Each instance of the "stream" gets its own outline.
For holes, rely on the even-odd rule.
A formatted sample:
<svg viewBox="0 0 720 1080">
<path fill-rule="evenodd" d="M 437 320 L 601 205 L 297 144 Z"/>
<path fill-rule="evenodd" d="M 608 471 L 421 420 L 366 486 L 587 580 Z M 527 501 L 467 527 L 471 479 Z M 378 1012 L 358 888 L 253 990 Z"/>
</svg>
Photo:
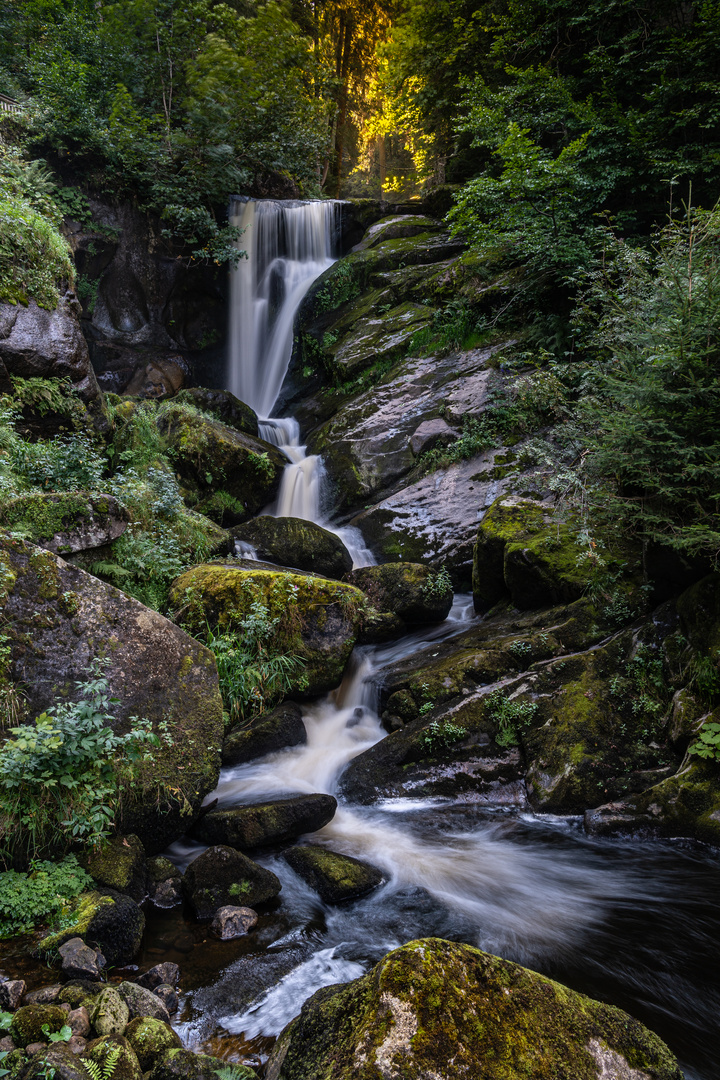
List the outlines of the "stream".
<svg viewBox="0 0 720 1080">
<path fill-rule="evenodd" d="M 720 957 L 720 866 L 714 854 L 683 842 L 646 843 L 588 839 L 579 819 L 541 817 L 529 813 L 523 801 L 501 806 L 470 800 L 414 800 L 405 798 L 365 807 L 340 802 L 335 818 L 311 840 L 380 867 L 385 883 L 368 897 L 340 907 L 326 906 L 276 854 L 257 858 L 282 880 L 282 895 L 262 913 L 253 933 L 228 943 L 214 940 L 179 909 L 150 912 L 142 965 L 172 959 L 181 965 L 183 998 L 175 1026 L 186 1044 L 231 1061 L 262 1064 L 282 1028 L 319 987 L 358 978 L 391 949 L 414 938 L 432 935 L 469 943 L 527 965 L 591 995 L 626 1009 L 660 1034 L 678 1056 L 689 1080 L 716 1080 L 720 1008 L 717 974 Z M 374 561 L 357 529 L 337 529 L 322 516 L 323 461 L 304 452 L 297 420 L 271 416 L 291 358 L 294 314 L 311 284 L 337 258 L 338 203 L 239 202 L 235 220 L 245 231 L 240 243 L 249 255 L 233 274 L 229 389 L 259 412 L 261 437 L 282 448 L 289 460 L 276 503 L 265 512 L 313 520 L 340 535 L 358 567 Z M 356 648 L 341 687 L 303 709 L 308 742 L 249 764 L 223 770 L 214 798 L 224 807 L 300 792 L 334 793 L 347 762 L 385 736 L 377 711 L 377 678 L 382 669 L 426 645 L 457 635 L 476 619 L 470 595 L 457 595 L 447 621 L 387 645 Z M 179 841 L 167 853 L 181 869 L 203 849 L 200 845 Z"/>
</svg>

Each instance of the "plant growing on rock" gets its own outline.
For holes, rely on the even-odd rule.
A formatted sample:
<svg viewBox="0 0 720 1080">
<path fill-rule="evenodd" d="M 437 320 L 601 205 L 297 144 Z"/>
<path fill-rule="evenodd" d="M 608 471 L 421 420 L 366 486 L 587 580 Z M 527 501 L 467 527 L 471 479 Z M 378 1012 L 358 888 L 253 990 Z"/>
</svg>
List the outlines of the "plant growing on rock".
<svg viewBox="0 0 720 1080">
<path fill-rule="evenodd" d="M 78 863 L 75 855 L 70 855 L 58 862 L 38 861 L 32 862 L 27 872 L 8 870 L 0 873 L 0 938 L 7 937 L 31 931 L 37 924 L 57 921 L 68 902 L 93 885 L 92 878 Z"/>
<path fill-rule="evenodd" d="M 496 690 L 486 698 L 485 713 L 497 726 L 498 730 L 495 736 L 496 743 L 500 746 L 510 748 L 518 745 L 520 733 L 523 729 L 529 727 L 537 711 L 538 706 L 534 703 L 512 699 L 506 696 L 502 690 Z"/>
</svg>

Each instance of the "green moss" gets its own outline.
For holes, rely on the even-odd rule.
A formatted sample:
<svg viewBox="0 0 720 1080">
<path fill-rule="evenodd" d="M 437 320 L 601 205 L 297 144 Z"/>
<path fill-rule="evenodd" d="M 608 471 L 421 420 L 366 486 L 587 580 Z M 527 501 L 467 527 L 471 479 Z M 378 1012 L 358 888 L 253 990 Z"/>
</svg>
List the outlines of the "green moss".
<svg viewBox="0 0 720 1080">
<path fill-rule="evenodd" d="M 114 838 L 102 848 L 91 853 L 85 862 L 85 868 L 95 880 L 105 886 L 127 893 L 135 880 L 143 877 L 145 861 L 143 845 L 136 836 Z"/>
<path fill-rule="evenodd" d="M 125 1030 L 125 1037 L 135 1052 L 143 1072 L 148 1072 L 163 1056 L 170 1049 L 181 1047 L 180 1039 L 170 1026 L 162 1021 L 147 1017 L 138 1017 L 131 1021 Z"/>
<path fill-rule="evenodd" d="M 92 520 L 93 515 L 88 496 L 77 493 L 57 494 L 34 493 L 20 496 L 8 501 L 0 512 L 0 523 L 10 529 L 19 530 L 33 542 L 49 539 L 55 535 L 76 526 L 82 521 Z M 106 501 L 104 513 L 109 509 Z"/>
<path fill-rule="evenodd" d="M 63 929 L 47 935 L 38 942 L 36 950 L 41 955 L 53 952 L 64 942 L 73 937 L 85 938 L 91 923 L 100 908 L 105 905 L 113 905 L 113 898 L 106 896 L 102 896 L 97 892 L 93 891 L 80 895 L 63 914 Z"/>
</svg>

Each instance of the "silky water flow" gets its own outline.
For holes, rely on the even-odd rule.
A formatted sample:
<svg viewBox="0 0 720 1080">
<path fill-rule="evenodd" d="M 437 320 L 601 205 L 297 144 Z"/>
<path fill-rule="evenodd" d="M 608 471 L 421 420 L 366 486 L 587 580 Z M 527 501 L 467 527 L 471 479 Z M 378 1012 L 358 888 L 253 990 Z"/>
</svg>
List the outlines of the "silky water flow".
<svg viewBox="0 0 720 1080">
<path fill-rule="evenodd" d="M 382 870 L 385 883 L 366 898 L 340 907 L 325 906 L 279 856 L 259 859 L 279 876 L 283 886 L 278 909 L 262 915 L 257 930 L 235 944 L 197 940 L 192 962 L 182 962 L 186 991 L 177 1028 L 185 1043 L 229 1059 L 262 1062 L 280 1031 L 319 987 L 357 978 L 390 949 L 421 936 L 440 936 L 469 943 L 543 971 L 583 991 L 626 1008 L 661 1034 L 685 1062 L 688 1079 L 714 1080 L 720 996 L 715 976 L 719 959 L 720 924 L 715 904 L 720 874 L 714 857 L 680 845 L 611 842 L 584 837 L 578 820 L 534 816 L 519 797 L 515 806 L 404 798 L 364 807 L 340 801 L 335 818 L 310 841 L 368 861 Z M 332 528 L 321 516 L 322 461 L 305 453 L 296 420 L 270 416 L 291 359 L 294 314 L 313 281 L 331 265 L 337 253 L 338 203 L 247 202 L 240 206 L 241 244 L 249 254 L 233 274 L 229 388 L 261 415 L 261 436 L 282 448 L 289 459 L 274 514 L 302 517 Z M 347 763 L 386 735 L 377 712 L 377 683 L 383 667 L 466 630 L 475 618 L 470 596 L 456 596 L 447 621 L 386 646 L 356 648 L 341 686 L 321 700 L 303 707 L 308 743 L 223 772 L 217 789 L 208 799 L 226 807 L 304 792 L 337 793 L 338 781 Z M 356 532 L 336 529 L 360 566 L 373 560 Z M 198 844 L 180 842 L 168 854 L 182 868 L 203 849 Z"/>
</svg>

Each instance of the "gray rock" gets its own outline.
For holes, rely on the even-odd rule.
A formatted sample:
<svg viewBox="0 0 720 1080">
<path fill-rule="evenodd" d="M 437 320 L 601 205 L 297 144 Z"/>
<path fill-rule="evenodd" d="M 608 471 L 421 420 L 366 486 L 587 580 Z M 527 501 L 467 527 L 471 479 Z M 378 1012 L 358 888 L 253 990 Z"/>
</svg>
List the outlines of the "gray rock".
<svg viewBox="0 0 720 1080">
<path fill-rule="evenodd" d="M 246 934 L 257 924 L 258 917 L 255 911 L 247 907 L 236 907 L 229 904 L 218 909 L 210 927 L 211 931 L 222 940 L 230 940 Z"/>
<path fill-rule="evenodd" d="M 292 702 L 286 701 L 262 716 L 249 727 L 232 729 L 222 742 L 222 765 L 231 766 L 247 762 L 285 748 L 305 744 L 307 740 L 307 733 L 303 722 L 301 708 Z"/>
<path fill-rule="evenodd" d="M 117 986 L 117 992 L 127 1006 L 131 1019 L 138 1017 L 149 1017 L 169 1023 L 169 1015 L 162 1001 L 150 990 L 135 983 L 124 981 Z"/>
<path fill-rule="evenodd" d="M 226 844 L 243 850 L 272 846 L 290 841 L 308 832 L 314 832 L 326 825 L 334 817 L 337 807 L 337 801 L 333 796 L 322 794 L 301 795 L 245 806 L 238 806 L 225 810 L 215 810 L 203 816 L 194 827 L 191 834 L 206 844 Z"/>
<path fill-rule="evenodd" d="M 87 1047 L 89 1041 L 83 1036 L 74 1035 L 67 1042 L 68 1049 L 73 1053 L 77 1055 L 83 1053 Z"/>
<path fill-rule="evenodd" d="M 25 994 L 24 1001 L 25 1004 L 50 1004 L 54 1003 L 62 988 L 62 984 L 53 984 Z"/>
<path fill-rule="evenodd" d="M 233 904 L 253 906 L 271 899 L 281 891 L 281 883 L 276 875 L 255 863 L 244 855 L 228 846 L 216 845 L 209 848 L 189 864 L 183 879 L 183 887 L 189 901 L 199 919 L 211 919 L 220 907 Z"/>
<path fill-rule="evenodd" d="M 168 984 L 162 984 L 154 989 L 153 992 L 162 1002 L 170 1016 L 174 1015 L 178 1011 L 179 1005 L 179 997 L 177 992 L 174 987 Z"/>
<path fill-rule="evenodd" d="M 12 1052 L 15 1048 L 15 1044 L 10 1036 L 5 1036 L 0 1039 L 0 1053 L 8 1053 Z"/>
<path fill-rule="evenodd" d="M 125 531 L 129 518 L 128 511 L 111 495 L 93 495 L 74 493 L 37 493 L 20 495 L 5 502 L 0 513 L 0 524 L 10 529 L 21 529 L 31 540 L 47 550 L 64 555 L 99 547 L 119 537 Z"/>
<path fill-rule="evenodd" d="M 139 985 L 153 991 L 160 985 L 167 984 L 174 986 L 178 986 L 180 975 L 180 969 L 177 964 L 170 962 L 163 962 L 152 967 L 136 980 Z"/>
<path fill-rule="evenodd" d="M 98 1036 L 109 1035 L 123 1035 L 130 1019 L 130 1012 L 127 1003 L 115 987 L 106 987 L 97 998 L 91 1016 L 91 1024 Z"/>
<path fill-rule="evenodd" d="M 340 580 L 352 567 L 352 557 L 342 541 L 333 533 L 312 522 L 292 517 L 274 517 L 263 515 L 230 530 L 233 538 L 251 544 L 256 551 L 259 559 Z"/>
<path fill-rule="evenodd" d="M 151 890 L 150 897 L 155 906 L 164 909 L 172 908 L 181 902 L 182 896 L 182 892 L 180 882 L 180 877 L 176 878 L 171 878 L 161 882 L 156 883 Z"/>
<path fill-rule="evenodd" d="M 19 1005 L 25 992 L 26 984 L 23 980 L 6 980 L 0 984 L 0 1009 L 7 1011 L 14 1011 Z"/>
<path fill-rule="evenodd" d="M 438 417 L 420 423 L 410 438 L 409 443 L 411 451 L 416 457 L 420 454 L 440 446 L 447 446 L 456 441 L 460 434 L 456 428 L 452 428 L 443 418 Z"/>
<path fill-rule="evenodd" d="M 59 947 L 58 951 L 61 957 L 63 973 L 69 978 L 78 978 L 92 980 L 100 980 L 101 972 L 96 951 L 91 948 L 78 936 L 67 941 Z"/>
</svg>

